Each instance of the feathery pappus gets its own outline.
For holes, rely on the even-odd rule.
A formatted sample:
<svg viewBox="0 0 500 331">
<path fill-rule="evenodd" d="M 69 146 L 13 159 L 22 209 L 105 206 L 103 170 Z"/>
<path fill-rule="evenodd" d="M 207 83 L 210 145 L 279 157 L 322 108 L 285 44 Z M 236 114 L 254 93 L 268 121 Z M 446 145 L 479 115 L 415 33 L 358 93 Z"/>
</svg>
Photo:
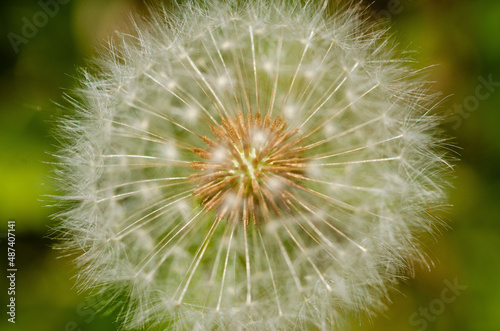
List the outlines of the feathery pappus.
<svg viewBox="0 0 500 331">
<path fill-rule="evenodd" d="M 424 259 L 417 237 L 433 230 L 440 221 L 434 212 L 446 205 L 447 152 L 438 129 L 439 120 L 432 112 L 437 102 L 420 73 L 406 63 L 412 60 L 397 50 L 384 28 L 370 22 L 360 4 L 341 7 L 307 1 L 251 1 L 219 0 L 211 2 L 186 1 L 173 13 L 156 8 L 149 18 L 137 23 L 134 35 L 122 34 L 96 62 L 96 70 L 84 72 L 79 90 L 69 100 L 75 113 L 61 120 L 60 133 L 65 143 L 59 155 L 60 165 L 55 171 L 63 194 L 58 198 L 64 206 L 57 231 L 63 249 L 74 254 L 80 288 L 98 296 L 103 306 L 119 309 L 124 329 L 235 330 L 345 329 L 348 317 L 382 310 L 389 290 L 415 261 Z"/>
</svg>

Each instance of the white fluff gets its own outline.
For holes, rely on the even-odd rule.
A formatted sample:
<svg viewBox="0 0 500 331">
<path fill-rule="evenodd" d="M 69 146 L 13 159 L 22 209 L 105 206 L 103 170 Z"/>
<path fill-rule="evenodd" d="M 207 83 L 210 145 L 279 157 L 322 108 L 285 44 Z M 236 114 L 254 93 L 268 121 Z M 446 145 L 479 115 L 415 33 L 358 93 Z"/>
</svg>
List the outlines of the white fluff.
<svg viewBox="0 0 500 331">
<path fill-rule="evenodd" d="M 422 81 L 406 64 L 409 60 L 398 53 L 382 28 L 363 22 L 365 17 L 358 7 L 336 9 L 330 16 L 322 6 L 296 1 L 217 1 L 202 4 L 190 0 L 174 14 L 158 11 L 146 22 L 139 23 L 135 36 L 123 35 L 98 62 L 98 72 L 82 75 L 81 102 L 71 101 L 76 112 L 61 123 L 61 135 L 67 143 L 59 154 L 62 165 L 57 171 L 62 193 L 61 202 L 70 201 L 59 215 L 63 249 L 75 253 L 80 287 L 99 296 L 103 305 L 119 308 L 124 328 L 131 329 L 240 330 L 345 329 L 348 315 L 375 312 L 383 308 L 388 289 L 421 254 L 416 237 L 422 232 L 431 231 L 438 221 L 436 213 L 445 203 L 445 152 L 436 129 L 437 119 L 429 113 L 435 102 Z M 214 221 L 214 212 L 206 211 L 192 192 L 197 185 L 187 178 L 196 171 L 188 165 L 200 158 L 185 148 L 204 146 L 199 136 L 212 137 L 208 123 L 220 121 L 220 114 L 237 114 L 238 110 L 244 114 L 260 112 L 286 118 L 289 128 L 298 128 L 301 134 L 312 133 L 303 144 L 319 144 L 306 155 L 314 160 L 309 168 L 307 187 L 313 192 L 297 192 L 299 212 L 293 216 L 273 217 L 260 226 Z M 272 192 L 279 191 L 280 181 L 269 181 Z M 212 158 L 226 159 L 225 151 L 219 151 Z M 235 198 L 226 207 L 239 206 Z"/>
</svg>

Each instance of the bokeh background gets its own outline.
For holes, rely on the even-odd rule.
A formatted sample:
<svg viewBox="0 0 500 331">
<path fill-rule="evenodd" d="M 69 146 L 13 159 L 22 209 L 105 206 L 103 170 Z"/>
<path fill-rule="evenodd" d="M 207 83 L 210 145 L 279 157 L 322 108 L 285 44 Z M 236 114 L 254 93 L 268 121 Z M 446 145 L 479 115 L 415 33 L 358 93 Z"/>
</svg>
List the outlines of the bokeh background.
<svg viewBox="0 0 500 331">
<path fill-rule="evenodd" d="M 369 320 L 355 321 L 358 330 L 424 330 L 489 331 L 500 330 L 500 0 L 376 0 L 368 1 L 374 16 L 387 20 L 402 49 L 414 49 L 421 66 L 438 65 L 429 70 L 429 78 L 436 82 L 435 89 L 446 97 L 439 110 L 450 117 L 443 127 L 453 138 L 461 159 L 456 165 L 454 188 L 450 193 L 453 207 L 448 220 L 449 229 L 442 229 L 442 235 L 436 239 L 430 238 L 427 244 L 428 252 L 434 262 L 433 269 L 417 268 L 414 278 L 400 285 L 391 295 L 393 301 L 386 312 Z M 59 6 L 45 22 L 38 12 L 45 10 L 38 0 L 1 0 L 0 5 L 0 230 L 1 262 L 0 297 L 1 301 L 0 330 L 68 330 L 116 330 L 115 315 L 103 317 L 90 308 L 91 303 L 74 289 L 74 273 L 68 261 L 50 248 L 51 242 L 47 237 L 49 227 L 53 222 L 49 215 L 57 210 L 47 206 L 41 199 L 41 195 L 55 193 L 48 183 L 48 175 L 56 142 L 50 135 L 54 118 L 64 112 L 58 104 L 67 105 L 61 95 L 75 86 L 78 67 L 86 65 L 86 60 L 96 54 L 96 49 L 116 30 L 125 30 L 131 13 L 145 12 L 145 3 L 139 0 L 58 0 Z M 17 317 L 15 326 L 8 323 L 5 311 L 8 288 L 4 274 L 6 267 L 6 233 L 8 220 L 16 220 L 17 280 Z M 463 287 L 453 299 L 443 301 L 442 295 L 450 283 Z M 476 91 L 482 79 L 499 83 L 481 91 L 490 95 L 477 98 Z M 24 30 L 27 21 L 32 22 L 35 17 L 41 25 L 33 31 Z M 12 44 L 13 34 L 27 37 Z"/>
</svg>

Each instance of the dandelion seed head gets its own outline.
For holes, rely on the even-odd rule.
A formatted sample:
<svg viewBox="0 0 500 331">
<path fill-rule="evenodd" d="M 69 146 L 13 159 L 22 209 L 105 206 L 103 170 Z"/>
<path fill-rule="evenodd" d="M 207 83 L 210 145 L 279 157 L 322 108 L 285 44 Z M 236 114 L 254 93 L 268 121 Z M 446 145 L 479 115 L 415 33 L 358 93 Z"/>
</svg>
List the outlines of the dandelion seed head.
<svg viewBox="0 0 500 331">
<path fill-rule="evenodd" d="M 67 97 L 76 113 L 63 119 L 60 134 L 67 143 L 60 152 L 60 167 L 56 170 L 62 193 L 59 231 L 64 249 L 74 253 L 80 287 L 97 295 L 101 305 L 119 309 L 122 323 L 125 329 L 158 328 L 168 329 L 273 330 L 301 329 L 344 330 L 350 314 L 371 314 L 384 309 L 389 289 L 412 266 L 407 262 L 422 259 L 418 236 L 434 229 L 440 218 L 427 210 L 442 210 L 446 205 L 447 155 L 433 111 L 436 99 L 379 26 L 368 22 L 360 6 L 333 8 L 329 15 L 322 5 L 297 1 L 248 1 L 222 0 L 213 2 L 188 1 L 174 13 L 152 11 L 150 19 L 136 24 L 136 35 L 120 35 L 97 64 L 96 73 L 83 72 L 78 98 Z"/>
</svg>

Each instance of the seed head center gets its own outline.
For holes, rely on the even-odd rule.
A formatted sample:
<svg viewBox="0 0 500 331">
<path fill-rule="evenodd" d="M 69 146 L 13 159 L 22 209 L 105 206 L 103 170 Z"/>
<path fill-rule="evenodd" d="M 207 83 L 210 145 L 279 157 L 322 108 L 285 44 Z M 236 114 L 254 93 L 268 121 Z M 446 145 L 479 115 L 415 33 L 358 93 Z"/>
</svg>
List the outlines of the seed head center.
<svg viewBox="0 0 500 331">
<path fill-rule="evenodd" d="M 294 200 L 293 189 L 303 188 L 301 181 L 305 180 L 304 171 L 307 160 L 300 155 L 306 150 L 298 146 L 303 139 L 294 137 L 298 130 L 288 130 L 285 123 L 279 116 L 272 120 L 268 115 L 262 120 L 260 114 L 249 113 L 246 117 L 240 113 L 234 118 L 223 118 L 220 125 L 210 126 L 214 138 L 202 137 L 203 142 L 209 147 L 192 149 L 193 152 L 205 161 L 193 161 L 191 165 L 193 169 L 202 171 L 191 175 L 192 181 L 198 184 L 193 193 L 200 198 L 204 209 L 215 211 L 218 219 L 226 219 L 230 221 L 259 224 L 267 221 L 272 217 L 291 212 Z"/>
</svg>

